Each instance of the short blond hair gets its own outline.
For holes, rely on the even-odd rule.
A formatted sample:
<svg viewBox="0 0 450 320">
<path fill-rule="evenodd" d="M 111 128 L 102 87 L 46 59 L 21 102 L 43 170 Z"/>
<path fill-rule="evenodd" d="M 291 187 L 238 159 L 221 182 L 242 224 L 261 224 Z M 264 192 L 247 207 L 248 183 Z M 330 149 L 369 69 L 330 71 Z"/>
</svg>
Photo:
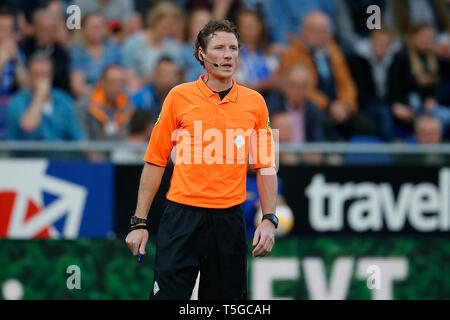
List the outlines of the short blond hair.
<svg viewBox="0 0 450 320">
<path fill-rule="evenodd" d="M 180 18 L 183 16 L 183 12 L 181 8 L 175 4 L 171 2 L 166 1 L 162 1 L 157 4 L 153 7 L 147 12 L 146 23 L 149 28 L 153 28 L 162 18 L 169 17 Z"/>
</svg>

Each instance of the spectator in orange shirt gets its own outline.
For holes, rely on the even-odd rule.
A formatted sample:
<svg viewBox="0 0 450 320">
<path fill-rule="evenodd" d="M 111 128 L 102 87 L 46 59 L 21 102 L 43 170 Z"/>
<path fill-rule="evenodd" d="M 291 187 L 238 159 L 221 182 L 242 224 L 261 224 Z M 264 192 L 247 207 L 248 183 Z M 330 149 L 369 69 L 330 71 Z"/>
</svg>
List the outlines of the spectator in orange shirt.
<svg viewBox="0 0 450 320">
<path fill-rule="evenodd" d="M 125 69 L 117 65 L 110 65 L 104 69 L 103 76 L 95 88 L 77 102 L 77 106 L 78 112 L 90 140 L 122 140 L 126 138 L 128 131 L 128 124 L 134 111 L 134 107 L 129 100 L 125 91 L 126 81 Z"/>
<path fill-rule="evenodd" d="M 308 98 L 327 114 L 328 124 L 328 135 L 330 139 L 348 138 L 355 134 L 376 134 L 375 124 L 368 119 L 358 114 L 357 95 L 357 90 L 351 75 L 344 55 L 332 39 L 329 17 L 320 11 L 316 11 L 309 14 L 304 20 L 300 37 L 294 39 L 290 46 L 282 56 L 278 74 L 282 74 L 288 67 L 296 63 L 303 64 L 308 70 L 311 76 L 311 81 L 308 94 Z"/>
</svg>

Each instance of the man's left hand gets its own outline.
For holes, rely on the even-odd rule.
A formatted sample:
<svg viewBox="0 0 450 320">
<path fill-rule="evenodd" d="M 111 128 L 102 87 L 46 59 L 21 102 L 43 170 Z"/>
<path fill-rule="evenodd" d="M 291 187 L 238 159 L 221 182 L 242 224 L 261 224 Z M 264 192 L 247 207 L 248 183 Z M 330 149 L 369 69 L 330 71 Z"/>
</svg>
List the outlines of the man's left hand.
<svg viewBox="0 0 450 320">
<path fill-rule="evenodd" d="M 257 247 L 252 251 L 253 257 L 263 257 L 270 253 L 272 249 L 275 242 L 275 226 L 271 221 L 267 220 L 263 220 L 255 231 L 252 245 Z"/>
</svg>

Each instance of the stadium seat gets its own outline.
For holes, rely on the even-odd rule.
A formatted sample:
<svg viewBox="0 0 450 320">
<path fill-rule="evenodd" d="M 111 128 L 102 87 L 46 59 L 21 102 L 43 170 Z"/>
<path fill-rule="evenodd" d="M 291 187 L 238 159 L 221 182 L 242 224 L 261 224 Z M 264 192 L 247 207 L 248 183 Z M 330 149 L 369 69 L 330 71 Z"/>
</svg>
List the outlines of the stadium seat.
<svg viewBox="0 0 450 320">
<path fill-rule="evenodd" d="M 373 154 L 365 153 L 367 154 L 346 153 L 344 157 L 345 164 L 358 165 L 388 165 L 392 163 L 392 158 L 390 154 Z M 348 143 L 357 144 L 375 144 L 384 142 L 376 136 L 371 136 L 355 135 L 349 139 Z"/>
</svg>

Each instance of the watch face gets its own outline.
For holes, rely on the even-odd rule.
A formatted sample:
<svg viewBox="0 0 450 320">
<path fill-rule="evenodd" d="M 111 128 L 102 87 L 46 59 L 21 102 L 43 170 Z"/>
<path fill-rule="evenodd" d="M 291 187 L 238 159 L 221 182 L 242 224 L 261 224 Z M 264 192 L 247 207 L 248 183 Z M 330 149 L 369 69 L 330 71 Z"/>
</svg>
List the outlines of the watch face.
<svg viewBox="0 0 450 320">
<path fill-rule="evenodd" d="M 266 219 L 272 222 L 275 226 L 276 228 L 278 225 L 278 219 L 276 215 L 274 214 L 271 214 L 263 216 L 263 219 Z"/>
<path fill-rule="evenodd" d="M 132 216 L 130 222 L 131 226 L 132 225 L 140 223 L 146 223 L 146 219 L 135 217 L 137 216 Z"/>
</svg>

